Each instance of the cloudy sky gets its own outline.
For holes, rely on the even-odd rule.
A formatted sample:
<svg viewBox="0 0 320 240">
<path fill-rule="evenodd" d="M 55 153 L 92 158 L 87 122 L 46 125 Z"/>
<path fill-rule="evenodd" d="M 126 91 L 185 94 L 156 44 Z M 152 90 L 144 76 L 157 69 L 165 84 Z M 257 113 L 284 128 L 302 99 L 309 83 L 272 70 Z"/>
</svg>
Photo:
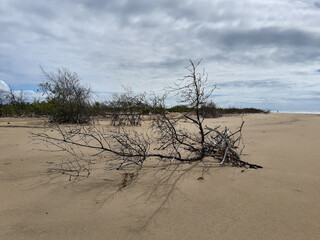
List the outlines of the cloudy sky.
<svg viewBox="0 0 320 240">
<path fill-rule="evenodd" d="M 79 74 L 83 83 L 88 83 L 97 94 L 105 97 L 108 93 L 122 91 L 122 86 L 131 86 L 134 91 L 159 91 L 184 75 L 188 59 L 197 60 L 202 57 L 202 65 L 208 73 L 210 83 L 217 83 L 214 99 L 219 106 L 254 107 L 284 111 L 320 111 L 320 0 L 166 0 L 68 0 L 41 1 L 37 0 L 0 0 L 0 86 L 10 85 L 15 89 L 36 90 L 38 84 L 44 80 L 38 65 L 42 66 L 48 71 L 54 71 L 62 65 Z"/>
</svg>

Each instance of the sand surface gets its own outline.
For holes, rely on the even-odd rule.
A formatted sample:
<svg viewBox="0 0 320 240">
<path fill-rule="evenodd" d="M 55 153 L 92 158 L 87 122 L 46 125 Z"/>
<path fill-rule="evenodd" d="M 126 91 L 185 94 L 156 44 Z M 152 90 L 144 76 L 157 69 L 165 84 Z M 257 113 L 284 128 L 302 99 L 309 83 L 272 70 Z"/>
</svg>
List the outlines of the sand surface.
<svg viewBox="0 0 320 240">
<path fill-rule="evenodd" d="M 202 170 L 196 168 L 181 177 L 175 186 L 168 185 L 150 196 L 157 183 L 149 174 L 143 175 L 139 181 L 120 191 L 115 191 L 116 186 L 108 181 L 108 172 L 98 167 L 93 170 L 90 177 L 71 181 L 64 175 L 47 173 L 48 162 L 58 162 L 65 157 L 65 153 L 58 153 L 39 151 L 42 146 L 31 141 L 29 133 L 39 131 L 44 119 L 0 119 L 0 239 L 8 240 L 31 239 L 191 239 L 284 239 L 320 239 L 320 115 L 286 114 L 256 114 L 244 116 L 245 124 L 243 131 L 246 146 L 244 160 L 262 165 L 263 169 L 256 170 L 225 167 L 215 167 L 206 172 L 202 181 L 196 179 L 202 175 Z M 208 120 L 208 124 L 236 127 L 241 123 L 241 116 L 234 116 Z"/>
</svg>

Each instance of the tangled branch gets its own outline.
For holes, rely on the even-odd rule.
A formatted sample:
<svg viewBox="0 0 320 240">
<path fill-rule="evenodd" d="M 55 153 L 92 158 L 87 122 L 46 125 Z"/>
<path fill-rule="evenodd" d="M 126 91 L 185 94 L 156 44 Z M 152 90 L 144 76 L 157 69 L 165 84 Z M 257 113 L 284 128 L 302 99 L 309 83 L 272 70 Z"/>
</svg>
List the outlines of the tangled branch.
<svg viewBox="0 0 320 240">
<path fill-rule="evenodd" d="M 133 124 L 129 127 L 124 124 L 119 124 L 118 120 L 111 119 L 111 124 L 104 127 L 98 124 L 86 125 L 55 125 L 52 130 L 32 134 L 35 140 L 46 143 L 51 150 L 67 152 L 73 156 L 72 160 L 61 163 L 50 170 L 63 173 L 72 177 L 89 176 L 92 163 L 102 158 L 106 161 L 108 171 L 122 171 L 124 178 L 123 187 L 136 178 L 145 165 L 158 166 L 165 170 L 174 165 L 185 163 L 203 162 L 204 166 L 225 165 L 257 169 L 261 166 L 242 161 L 241 156 L 244 145 L 242 139 L 243 121 L 237 130 L 233 132 L 229 128 L 212 127 L 204 124 L 204 117 L 201 111 L 202 106 L 206 104 L 216 86 L 214 85 L 210 88 L 207 84 L 207 75 L 204 70 L 201 74 L 196 71 L 200 63 L 195 64 L 190 60 L 190 64 L 186 69 L 190 72 L 173 87 L 169 88 L 163 97 L 154 96 L 148 103 L 144 94 L 135 98 L 131 92 L 120 97 L 115 95 L 113 103 L 118 114 L 130 112 L 130 116 L 146 107 L 152 114 L 147 117 L 139 116 L 139 124 Z M 165 112 L 165 97 L 171 94 L 179 96 L 179 102 L 189 107 L 190 111 L 182 114 Z M 143 123 L 143 132 L 136 129 Z"/>
</svg>

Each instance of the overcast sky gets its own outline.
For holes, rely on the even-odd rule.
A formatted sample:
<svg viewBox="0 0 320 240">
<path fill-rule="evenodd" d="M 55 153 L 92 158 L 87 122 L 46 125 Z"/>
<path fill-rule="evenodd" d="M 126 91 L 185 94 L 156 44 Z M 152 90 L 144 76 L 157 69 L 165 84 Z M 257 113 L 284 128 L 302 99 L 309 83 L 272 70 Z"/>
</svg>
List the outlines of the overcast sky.
<svg viewBox="0 0 320 240">
<path fill-rule="evenodd" d="M 38 84 L 44 80 L 38 65 L 42 66 L 48 71 L 54 71 L 62 65 L 78 73 L 82 81 L 104 96 L 111 92 L 122 92 L 122 86 L 130 86 L 136 91 L 159 91 L 187 73 L 185 67 L 189 58 L 195 60 L 202 58 L 202 65 L 208 73 L 210 83 L 217 83 L 214 99 L 220 106 L 253 107 L 284 111 L 320 111 L 320 0 L 162 0 L 153 1 L 149 0 L 53 0 L 49 1 L 31 0 L 0 0 L 0 86 L 11 85 L 15 89 L 36 90 Z"/>
</svg>

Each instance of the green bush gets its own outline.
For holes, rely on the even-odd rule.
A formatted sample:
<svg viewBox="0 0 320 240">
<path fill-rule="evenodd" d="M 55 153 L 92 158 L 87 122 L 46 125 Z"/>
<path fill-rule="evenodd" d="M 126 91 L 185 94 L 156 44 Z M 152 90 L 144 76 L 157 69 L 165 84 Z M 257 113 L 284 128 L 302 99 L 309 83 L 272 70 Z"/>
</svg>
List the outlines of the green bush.
<svg viewBox="0 0 320 240">
<path fill-rule="evenodd" d="M 89 122 L 91 118 L 90 103 L 91 93 L 91 89 L 85 86 L 81 85 L 78 75 L 74 72 L 70 72 L 67 68 L 58 69 L 57 73 L 47 73 L 42 69 L 47 81 L 39 85 L 43 92 L 49 96 L 47 98 L 49 114 L 52 122 L 63 123 L 85 123 Z"/>
</svg>

